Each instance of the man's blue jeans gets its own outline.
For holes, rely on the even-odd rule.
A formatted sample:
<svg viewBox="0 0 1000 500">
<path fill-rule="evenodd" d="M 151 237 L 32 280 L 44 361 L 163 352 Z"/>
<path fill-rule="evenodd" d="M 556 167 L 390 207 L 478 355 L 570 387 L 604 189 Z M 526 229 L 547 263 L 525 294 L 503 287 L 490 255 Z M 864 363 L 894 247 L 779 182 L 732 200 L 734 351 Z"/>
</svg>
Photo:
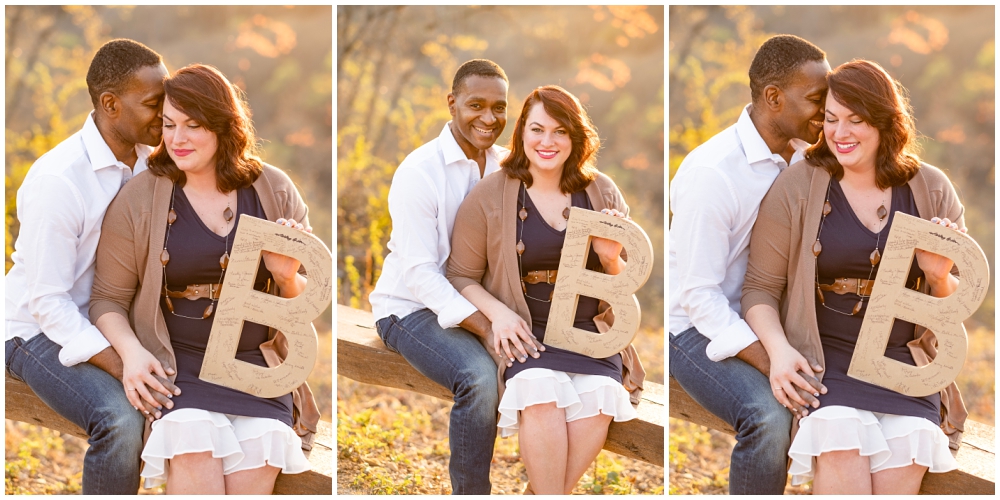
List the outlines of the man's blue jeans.
<svg viewBox="0 0 1000 500">
<path fill-rule="evenodd" d="M 736 431 L 737 443 L 732 453 L 729 480 L 730 494 L 782 494 L 786 483 L 787 454 L 790 443 L 791 413 L 778 402 L 771 393 L 769 379 L 752 366 L 734 357 L 717 362 L 708 359 L 705 349 L 710 340 L 693 327 L 676 335 L 670 333 L 669 371 L 691 397 L 705 408 L 731 425 Z"/>
<path fill-rule="evenodd" d="M 451 391 L 454 396 L 454 405 L 450 414 L 449 435 L 451 454 L 449 469 L 453 494 L 491 494 L 489 473 L 497 431 L 497 410 L 499 401 L 497 381 L 497 367 L 490 355 L 474 335 L 461 328 L 442 329 L 438 323 L 436 314 L 426 308 L 399 318 L 394 315 L 378 320 L 376 324 L 379 335 L 389 349 L 399 353 L 419 372 Z"/>
<path fill-rule="evenodd" d="M 144 420 L 143 415 L 128 402 L 121 382 L 94 365 L 83 363 L 70 367 L 63 366 L 57 357 L 61 348 L 42 333 L 26 341 L 16 337 L 5 342 L 5 357 L 7 374 L 26 383 L 44 403 L 88 433 L 90 446 L 85 455 L 83 477 L 83 494 L 134 495 L 138 492 Z"/>
</svg>

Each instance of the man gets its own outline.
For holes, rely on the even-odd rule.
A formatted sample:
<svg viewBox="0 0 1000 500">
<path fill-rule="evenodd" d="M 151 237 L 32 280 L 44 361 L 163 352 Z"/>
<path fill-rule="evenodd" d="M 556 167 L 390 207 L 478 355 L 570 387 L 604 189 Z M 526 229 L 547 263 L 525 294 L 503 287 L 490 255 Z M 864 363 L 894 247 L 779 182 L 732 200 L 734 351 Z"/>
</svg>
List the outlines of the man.
<svg viewBox="0 0 1000 500">
<path fill-rule="evenodd" d="M 761 200 L 782 168 L 801 159 L 804 142 L 815 143 L 822 129 L 827 88 L 825 76 L 831 70 L 823 51 L 804 39 L 782 34 L 766 41 L 755 56 L 749 71 L 752 103 L 745 108 L 737 122 L 688 154 L 671 183 L 671 207 L 670 248 L 669 361 L 670 373 L 698 403 L 733 426 L 737 433 L 729 477 L 731 494 L 782 494 L 786 481 L 786 463 L 792 414 L 777 402 L 770 391 L 768 358 L 764 348 L 741 316 L 740 297 L 748 260 L 750 234 Z M 804 416 L 808 410 L 796 406 L 794 413 Z"/>
<path fill-rule="evenodd" d="M 478 59 L 465 62 L 457 71 L 447 101 L 452 118 L 437 138 L 411 152 L 395 172 L 388 196 L 392 230 L 381 277 L 370 297 L 377 330 L 388 348 L 398 352 L 420 372 L 453 392 L 454 399 L 449 428 L 451 455 L 449 468 L 453 494 L 490 494 L 489 470 L 496 434 L 498 398 L 497 365 L 482 344 L 491 345 L 491 327 L 486 317 L 452 287 L 444 275 L 456 213 L 462 201 L 481 178 L 497 170 L 507 150 L 494 145 L 506 125 L 508 79 L 502 69 L 491 60 Z M 537 358 L 537 350 L 528 349 Z"/>
<path fill-rule="evenodd" d="M 42 401 L 91 435 L 84 463 L 83 494 L 135 494 L 138 488 L 144 416 L 159 418 L 158 408 L 146 406 L 141 413 L 128 402 L 122 386 L 122 361 L 101 333 L 89 321 L 89 303 L 94 273 L 95 254 L 106 209 L 122 185 L 146 167 L 146 158 L 161 139 L 161 112 L 167 71 L 157 53 L 136 41 L 121 39 L 108 42 L 98 50 L 87 72 L 88 90 L 95 108 L 81 129 L 37 160 L 29 170 L 16 196 L 20 230 L 12 256 L 13 266 L 5 278 L 5 350 L 7 373 L 29 385 Z M 168 407 L 173 404 L 161 394 L 160 404 Z M 169 381 L 163 380 L 169 391 L 177 391 Z"/>
</svg>

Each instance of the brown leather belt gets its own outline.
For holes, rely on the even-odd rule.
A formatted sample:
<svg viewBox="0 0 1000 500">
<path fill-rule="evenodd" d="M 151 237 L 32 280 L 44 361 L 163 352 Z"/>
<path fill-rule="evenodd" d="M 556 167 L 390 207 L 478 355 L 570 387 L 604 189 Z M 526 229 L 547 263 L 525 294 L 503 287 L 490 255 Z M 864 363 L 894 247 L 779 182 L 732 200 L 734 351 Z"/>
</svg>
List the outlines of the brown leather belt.
<svg viewBox="0 0 1000 500">
<path fill-rule="evenodd" d="M 186 298 L 190 300 L 195 300 L 203 298 L 218 299 L 221 292 L 222 284 L 204 284 L 188 285 L 185 290 L 180 291 L 166 290 L 164 295 L 171 298 Z"/>
<path fill-rule="evenodd" d="M 850 293 L 865 296 L 870 296 L 875 280 L 862 279 L 858 278 L 837 278 L 833 284 L 819 284 L 819 289 L 825 291 L 831 291 L 837 294 L 842 295 Z"/>
<path fill-rule="evenodd" d="M 554 270 L 539 270 L 528 272 L 526 276 L 522 278 L 522 282 L 529 284 L 536 284 L 540 283 L 555 284 L 558 271 Z"/>
<path fill-rule="evenodd" d="M 819 284 L 819 289 L 825 291 L 830 291 L 840 295 L 849 294 L 856 294 L 866 297 L 871 295 L 875 280 L 862 279 L 858 278 L 837 278 L 833 284 Z M 913 286 L 907 286 L 908 288 L 916 290 L 920 285 L 920 279 L 918 278 Z"/>
</svg>

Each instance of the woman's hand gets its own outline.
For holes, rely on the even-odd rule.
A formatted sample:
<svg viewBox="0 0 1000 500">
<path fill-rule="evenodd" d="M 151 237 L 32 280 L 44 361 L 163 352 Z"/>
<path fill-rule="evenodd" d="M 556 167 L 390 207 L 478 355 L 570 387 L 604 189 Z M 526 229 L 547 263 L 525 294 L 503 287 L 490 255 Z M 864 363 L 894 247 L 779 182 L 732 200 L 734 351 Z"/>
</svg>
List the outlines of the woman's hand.
<svg viewBox="0 0 1000 500">
<path fill-rule="evenodd" d="M 624 262 L 620 257 L 622 249 L 622 244 L 613 240 L 598 237 L 594 237 L 591 243 L 592 248 L 598 256 L 606 272 L 614 275 L 619 274 L 624 266 Z M 604 209 L 600 212 L 627 220 L 632 219 L 616 209 Z"/>
<path fill-rule="evenodd" d="M 493 312 L 490 320 L 492 324 L 493 342 L 495 353 L 506 361 L 509 368 L 515 359 L 525 363 L 530 352 L 532 357 L 540 357 L 534 346 L 535 338 L 527 324 L 518 314 L 504 306 Z"/>
<path fill-rule="evenodd" d="M 159 361 L 147 350 L 141 346 L 137 346 L 130 352 L 121 353 L 123 368 L 122 382 L 128 399 L 135 409 L 143 412 L 149 418 L 160 418 L 159 410 L 164 406 L 172 407 L 172 403 L 168 399 L 181 392 L 169 382 L 166 372 Z M 172 393 L 161 380 L 173 387 Z"/>
<path fill-rule="evenodd" d="M 950 273 L 954 264 L 952 260 L 946 257 L 917 248 L 915 252 L 918 265 L 923 272 L 928 283 L 932 289 L 939 288 L 943 286 L 947 287 L 946 283 L 950 280 Z M 967 228 L 959 228 L 957 224 L 952 222 L 947 218 L 942 219 L 934 216 L 930 221 L 946 228 L 958 231 L 963 233 L 967 232 Z"/>
<path fill-rule="evenodd" d="M 771 356 L 770 363 L 770 382 L 773 395 L 784 406 L 794 410 L 798 407 L 810 407 L 817 408 L 819 404 L 818 400 L 808 401 L 799 395 L 797 387 L 802 389 L 815 397 L 819 396 L 820 390 L 815 388 L 807 379 L 815 379 L 814 369 L 823 369 L 819 366 L 811 367 L 806 359 L 794 348 L 787 344 Z"/>
<path fill-rule="evenodd" d="M 299 288 L 295 284 L 299 277 L 298 273 L 301 263 L 296 259 L 283 255 L 263 250 L 262 254 L 265 266 L 271 273 L 275 283 L 283 292 L 291 288 L 295 289 Z M 293 219 L 287 219 L 279 218 L 275 223 L 294 228 L 307 233 L 312 233 L 312 227 L 304 227 L 302 223 L 298 223 Z M 282 294 L 283 297 L 290 298 L 298 295 L 298 293 L 291 295 Z"/>
</svg>

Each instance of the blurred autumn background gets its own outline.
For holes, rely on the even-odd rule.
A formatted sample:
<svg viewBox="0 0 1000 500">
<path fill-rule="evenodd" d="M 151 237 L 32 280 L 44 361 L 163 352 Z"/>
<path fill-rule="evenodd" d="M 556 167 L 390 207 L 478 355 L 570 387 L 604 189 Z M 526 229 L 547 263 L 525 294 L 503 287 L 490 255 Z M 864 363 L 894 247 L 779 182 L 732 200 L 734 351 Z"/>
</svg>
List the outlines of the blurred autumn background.
<svg viewBox="0 0 1000 500">
<path fill-rule="evenodd" d="M 654 245 L 656 266 L 647 284 L 638 294 L 644 312 L 636 344 L 652 381 L 663 383 L 663 175 L 664 11 L 662 7 L 432 7 L 340 6 L 337 11 L 337 201 L 338 301 L 353 308 L 370 309 L 367 298 L 379 277 L 391 227 L 386 197 L 394 170 L 409 152 L 437 136 L 450 118 L 446 100 L 456 68 L 468 59 L 483 57 L 496 61 L 510 78 L 508 125 L 498 144 L 507 145 L 525 96 L 538 85 L 559 84 L 581 98 L 603 140 L 597 166 L 616 181 L 631 207 L 633 219 L 645 229 Z M 338 376 L 338 493 L 449 493 L 447 425 L 450 403 L 407 392 L 365 385 Z M 663 493 L 663 469 L 603 452 L 577 488 L 579 493 Z M 519 493 L 527 477 L 518 455 L 516 439 L 498 440 L 492 468 L 493 493 Z"/>
<path fill-rule="evenodd" d="M 92 107 L 84 79 L 92 56 L 106 40 L 123 37 L 138 40 L 161 54 L 169 71 L 197 62 L 214 65 L 247 93 L 264 160 L 287 171 L 310 207 L 310 221 L 316 235 L 332 248 L 332 10 L 329 6 L 311 7 L 162 7 L 6 6 L 5 11 L 5 247 L 6 269 L 11 267 L 10 255 L 18 230 L 14 194 L 34 160 L 81 128 Z M 79 493 L 85 441 L 40 427 L 5 421 L 5 494 Z M 326 420 L 332 419 L 331 314 L 329 309 L 314 323 L 320 335 L 320 356 L 309 380 Z"/>
<path fill-rule="evenodd" d="M 742 109 L 750 100 L 747 71 L 757 49 L 770 35 L 788 33 L 806 38 L 824 50 L 833 68 L 856 57 L 877 61 L 908 89 L 919 132 L 923 159 L 947 172 L 966 208 L 966 226 L 983 249 L 994 271 L 995 239 L 995 45 L 994 6 L 933 7 L 837 6 L 744 7 L 678 6 L 670 8 L 669 59 L 670 118 L 669 122 L 670 174 L 674 174 L 688 152 L 737 120 Z M 671 419 L 669 441 L 670 494 L 726 493 L 729 461 L 734 439 L 687 422 Z M 974 316 L 965 322 L 970 337 L 969 356 L 958 382 L 973 420 L 994 424 L 994 305 L 995 270 L 988 296 Z M 788 488 L 785 493 L 809 493 L 809 487 Z"/>
</svg>

